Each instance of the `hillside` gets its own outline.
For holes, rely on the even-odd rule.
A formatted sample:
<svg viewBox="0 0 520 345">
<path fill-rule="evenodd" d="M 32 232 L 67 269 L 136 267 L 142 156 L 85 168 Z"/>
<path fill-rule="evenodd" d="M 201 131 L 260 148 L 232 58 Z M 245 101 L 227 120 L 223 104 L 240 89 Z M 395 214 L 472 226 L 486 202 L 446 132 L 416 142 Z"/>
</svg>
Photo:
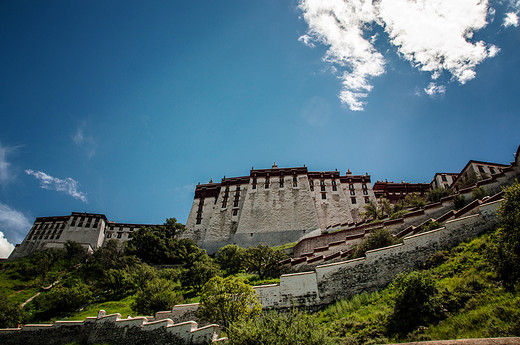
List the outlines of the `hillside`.
<svg viewBox="0 0 520 345">
<path fill-rule="evenodd" d="M 362 344 L 469 338 L 520 336 L 520 273 L 519 264 L 520 184 L 516 184 L 505 192 L 506 200 L 498 212 L 503 224 L 497 229 L 489 229 L 485 234 L 448 250 L 437 252 L 426 261 L 421 270 L 398 276 L 388 287 L 376 292 L 359 294 L 350 299 L 341 300 L 318 312 L 313 313 L 293 312 L 288 314 L 268 313 L 259 318 L 241 321 L 231 327 L 230 333 L 240 329 L 231 343 L 256 344 L 279 343 L 281 334 L 288 339 L 293 336 L 301 338 L 293 344 L 312 343 L 313 336 L 318 343 Z M 204 280 L 194 279 L 197 275 L 207 277 L 211 274 L 236 275 L 258 285 L 258 275 L 245 274 L 238 258 L 243 260 L 252 254 L 230 247 L 225 257 L 222 252 L 215 260 L 187 242 L 175 243 L 178 263 L 175 267 L 158 269 L 143 262 L 139 257 L 109 246 L 89 257 L 71 242 L 63 251 L 44 251 L 24 259 L 3 263 L 0 272 L 0 321 L 4 327 L 20 322 L 50 321 L 58 318 L 83 319 L 87 316 L 95 316 L 98 309 L 133 315 L 167 309 L 164 304 L 146 305 L 148 309 L 136 306 L 136 301 L 145 299 L 149 302 L 166 301 L 166 306 L 185 300 L 196 301 Z M 245 339 L 253 339 L 260 334 L 268 340 L 250 342 Z M 38 292 L 42 293 L 23 306 L 23 311 L 18 307 Z M 259 275 L 270 276 L 265 271 Z"/>
</svg>

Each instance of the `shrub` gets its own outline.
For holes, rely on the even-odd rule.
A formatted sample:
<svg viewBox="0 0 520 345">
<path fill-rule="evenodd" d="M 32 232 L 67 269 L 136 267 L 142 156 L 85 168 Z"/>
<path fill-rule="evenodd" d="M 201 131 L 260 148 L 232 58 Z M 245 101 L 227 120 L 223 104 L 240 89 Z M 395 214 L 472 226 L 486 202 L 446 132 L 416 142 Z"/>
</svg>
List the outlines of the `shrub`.
<svg viewBox="0 0 520 345">
<path fill-rule="evenodd" d="M 380 248 L 389 246 L 397 243 L 398 241 L 387 229 L 383 228 L 374 230 L 362 243 L 355 247 L 352 256 L 354 258 L 363 257 L 367 251 Z"/>
<path fill-rule="evenodd" d="M 261 309 L 261 305 L 252 287 L 235 277 L 231 276 L 225 278 L 215 277 L 210 280 L 204 285 L 201 295 L 199 312 L 202 318 L 214 322 L 218 323 L 226 329 L 233 323 L 259 315 Z M 232 330 L 229 335 L 233 334 Z"/>
<path fill-rule="evenodd" d="M 157 311 L 166 310 L 171 310 L 174 305 L 182 301 L 182 296 L 178 294 L 174 291 L 176 285 L 171 281 L 159 278 L 155 278 L 147 283 L 144 288 L 138 292 L 135 300 L 130 307 L 140 315 L 154 315 Z"/>
<path fill-rule="evenodd" d="M 22 309 L 15 303 L 9 300 L 6 294 L 0 291 L 0 328 L 14 328 L 21 322 L 23 315 Z"/>
<path fill-rule="evenodd" d="M 500 278 L 508 288 L 512 288 L 516 282 L 520 281 L 520 184 L 516 180 L 513 185 L 504 190 L 504 199 L 498 210 L 498 215 L 501 221 L 501 225 L 492 238 L 487 254 L 489 260 L 495 268 Z"/>
<path fill-rule="evenodd" d="M 427 192 L 426 197 L 426 199 L 430 202 L 434 203 L 435 202 L 439 202 L 442 198 L 453 194 L 453 191 L 450 189 L 440 188 L 436 188 Z"/>
<path fill-rule="evenodd" d="M 488 194 L 487 190 L 483 187 L 477 187 L 472 190 L 472 199 L 474 200 L 481 199 L 488 195 Z"/>
<path fill-rule="evenodd" d="M 464 196 L 460 194 L 459 194 L 455 196 L 453 200 L 454 206 L 456 210 L 460 210 L 461 209 L 466 205 L 466 201 Z"/>
<path fill-rule="evenodd" d="M 421 325 L 425 325 L 434 319 L 436 312 L 434 297 L 437 292 L 435 281 L 429 275 L 415 271 L 405 275 L 401 274 L 393 281 L 392 286 L 395 296 L 395 302 L 392 313 L 389 318 L 388 329 L 391 333 L 406 334 Z"/>
<path fill-rule="evenodd" d="M 256 345 L 273 344 L 296 345 L 320 345 L 333 344 L 323 329 L 316 325 L 312 316 L 294 311 L 287 313 L 278 313 L 273 311 L 254 319 L 243 320 L 232 324 L 229 331 L 230 335 L 229 345 Z"/>
<path fill-rule="evenodd" d="M 236 245 L 229 244 L 219 249 L 216 255 L 216 261 L 219 265 L 227 274 L 231 275 L 239 273 L 244 267 L 244 260 L 245 251 L 246 250 Z"/>
</svg>

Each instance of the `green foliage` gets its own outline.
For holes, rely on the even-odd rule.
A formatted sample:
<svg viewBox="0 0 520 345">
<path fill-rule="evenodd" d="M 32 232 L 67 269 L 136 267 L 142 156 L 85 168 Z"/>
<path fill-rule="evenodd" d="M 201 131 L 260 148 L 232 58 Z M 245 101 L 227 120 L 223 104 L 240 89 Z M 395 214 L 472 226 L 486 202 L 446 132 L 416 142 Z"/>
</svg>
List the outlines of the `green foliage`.
<svg viewBox="0 0 520 345">
<path fill-rule="evenodd" d="M 381 228 L 373 231 L 368 237 L 364 239 L 362 243 L 356 246 L 351 256 L 353 258 L 363 257 L 367 251 L 380 248 L 386 247 L 397 243 L 398 241 L 387 229 Z"/>
<path fill-rule="evenodd" d="M 126 242 L 125 255 L 134 255 L 138 257 L 142 260 L 150 264 L 178 264 L 182 263 L 186 256 L 194 250 L 198 249 L 192 241 L 187 239 L 177 240 L 176 236 L 184 230 L 184 226 L 176 222 L 176 218 L 169 218 L 164 225 L 152 227 L 144 227 L 135 232 L 131 241 Z"/>
<path fill-rule="evenodd" d="M 21 308 L 15 303 L 9 300 L 8 296 L 4 293 L 0 291 L 0 328 L 16 328 L 21 321 L 23 317 L 23 312 Z"/>
<path fill-rule="evenodd" d="M 219 265 L 221 269 L 229 275 L 233 275 L 239 273 L 244 267 L 244 263 L 243 259 L 246 254 L 246 250 L 236 245 L 229 244 L 219 249 L 216 255 L 216 261 Z"/>
<path fill-rule="evenodd" d="M 396 219 L 401 217 L 405 214 L 410 212 L 405 208 L 409 206 L 404 200 L 400 200 L 393 204 L 391 204 L 388 200 L 384 198 L 380 198 L 377 203 L 372 201 L 365 205 L 364 206 L 364 211 L 360 213 L 364 220 L 368 220 L 375 221 L 382 219 L 388 216 L 391 219 Z"/>
<path fill-rule="evenodd" d="M 232 276 L 225 278 L 217 276 L 208 281 L 203 287 L 200 302 L 199 313 L 203 319 L 218 323 L 226 329 L 233 323 L 259 315 L 261 310 L 261 306 L 254 290 L 242 281 Z M 230 337 L 235 331 L 229 331 Z"/>
<path fill-rule="evenodd" d="M 453 192 L 451 189 L 439 188 L 435 188 L 427 192 L 426 197 L 427 201 L 431 203 L 439 202 L 442 198 L 449 196 L 453 194 Z"/>
<path fill-rule="evenodd" d="M 83 248 L 80 243 L 73 241 L 68 240 L 64 245 L 65 254 L 65 258 L 71 262 L 72 263 L 79 263 L 83 262 L 87 259 L 88 255 L 87 249 Z"/>
<path fill-rule="evenodd" d="M 435 221 L 430 221 L 428 224 L 423 227 L 424 232 L 425 231 L 428 231 L 438 229 L 442 227 L 442 224 Z"/>
<path fill-rule="evenodd" d="M 488 195 L 488 194 L 487 190 L 483 187 L 479 186 L 481 187 L 474 188 L 472 191 L 472 199 L 475 200 L 479 200 L 483 198 Z"/>
<path fill-rule="evenodd" d="M 466 200 L 464 196 L 460 194 L 458 194 L 454 197 L 453 201 L 455 209 L 458 210 L 462 209 L 466 204 Z"/>
<path fill-rule="evenodd" d="M 498 210 L 498 215 L 501 221 L 501 225 L 492 238 L 491 245 L 487 251 L 489 260 L 495 268 L 499 276 L 508 288 L 513 288 L 516 283 L 520 280 L 520 183 L 516 182 L 512 185 L 504 190 L 504 199 Z"/>
<path fill-rule="evenodd" d="M 404 200 L 406 205 L 417 208 L 421 208 L 425 206 L 426 204 L 426 200 L 425 198 L 415 194 L 407 194 Z"/>
<path fill-rule="evenodd" d="M 181 277 L 181 284 L 186 287 L 191 287 L 197 291 L 201 290 L 202 286 L 212 278 L 220 274 L 220 270 L 217 264 L 204 252 L 204 254 L 196 259 L 183 273 Z"/>
<path fill-rule="evenodd" d="M 263 315 L 258 318 L 245 320 L 232 324 L 229 330 L 230 336 L 229 345 L 264 345 L 273 344 L 296 345 L 323 345 L 332 344 L 332 342 L 326 334 L 323 329 L 318 328 L 313 317 L 306 314 L 293 311 L 289 313 L 278 313 L 273 311 Z"/>
<path fill-rule="evenodd" d="M 281 261 L 288 257 L 284 250 L 275 250 L 269 246 L 261 245 L 248 248 L 244 257 L 244 264 L 249 271 L 257 273 L 261 280 L 267 277 L 279 276 L 281 267 L 280 262 Z"/>
<path fill-rule="evenodd" d="M 47 320 L 57 315 L 62 316 L 79 309 L 91 301 L 93 297 L 93 295 L 90 287 L 78 280 L 72 280 L 67 282 L 67 285 L 63 285 L 52 288 L 50 291 L 42 293 L 34 299 L 35 310 L 34 317 L 37 320 Z"/>
<path fill-rule="evenodd" d="M 156 278 L 146 282 L 144 288 L 137 293 L 134 303 L 131 304 L 131 308 L 140 315 L 154 315 L 158 311 L 171 310 L 174 305 L 182 301 L 182 296 L 175 292 L 175 284 L 171 281 L 159 278 Z"/>
<path fill-rule="evenodd" d="M 434 301 L 434 297 L 437 292 L 435 282 L 431 276 L 415 271 L 406 275 L 399 275 L 392 284 L 395 296 L 395 302 L 393 311 L 389 318 L 388 328 L 391 333 L 406 334 L 421 325 L 425 325 L 434 319 L 437 311 Z"/>
</svg>

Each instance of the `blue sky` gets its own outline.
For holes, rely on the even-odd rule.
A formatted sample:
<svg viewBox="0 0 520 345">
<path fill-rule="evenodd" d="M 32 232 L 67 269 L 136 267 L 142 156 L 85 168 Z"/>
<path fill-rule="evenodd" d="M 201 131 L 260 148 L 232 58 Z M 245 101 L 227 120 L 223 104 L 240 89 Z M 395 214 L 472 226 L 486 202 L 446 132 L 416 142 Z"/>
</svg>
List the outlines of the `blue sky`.
<svg viewBox="0 0 520 345">
<path fill-rule="evenodd" d="M 192 2 L 164 1 L 0 1 L 0 233 L 0 247 L 5 251 L 22 240 L 36 216 L 67 215 L 74 211 L 101 213 L 117 222 L 160 223 L 172 216 L 185 223 L 190 209 L 195 185 L 228 176 L 248 175 L 251 168 L 269 168 L 275 160 L 282 167 L 306 165 L 310 170 L 351 170 L 356 174 L 371 173 L 373 182 L 379 179 L 428 183 L 436 172 L 457 172 L 471 159 L 509 163 L 520 142 L 519 90 L 520 70 L 520 31 L 518 27 L 518 1 L 439 0 L 323 1 L 312 0 L 204 1 Z"/>
</svg>

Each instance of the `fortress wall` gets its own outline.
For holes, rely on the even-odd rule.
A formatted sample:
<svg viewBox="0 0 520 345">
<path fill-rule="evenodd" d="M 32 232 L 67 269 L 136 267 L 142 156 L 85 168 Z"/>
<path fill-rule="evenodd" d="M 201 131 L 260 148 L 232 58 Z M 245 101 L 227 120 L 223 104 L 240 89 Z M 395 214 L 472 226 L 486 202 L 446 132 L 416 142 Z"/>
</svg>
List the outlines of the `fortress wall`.
<svg viewBox="0 0 520 345">
<path fill-rule="evenodd" d="M 216 198 L 214 197 L 207 197 L 202 199 L 203 206 L 202 207 L 202 219 L 201 224 L 196 224 L 197 220 L 197 213 L 199 206 L 201 202 L 201 198 L 194 199 L 186 224 L 186 231 L 183 237 L 188 236 L 196 243 L 201 243 L 205 236 L 206 230 L 208 227 L 217 207 L 217 204 L 215 204 Z"/>
<path fill-rule="evenodd" d="M 75 342 L 82 344 L 92 344 L 109 343 L 113 345 L 169 344 L 173 345 L 196 344 L 208 344 L 219 337 L 219 326 L 213 325 L 198 328 L 197 323 L 190 321 L 178 324 L 174 324 L 172 320 L 168 319 L 153 322 L 149 322 L 145 317 L 122 319 L 120 314 L 114 314 L 105 316 L 102 310 L 97 318 L 88 318 L 84 321 L 58 321 L 53 324 L 43 325 L 26 325 L 21 328 L 4 330 L 0 330 L 0 343 L 4 345 L 23 345 L 30 344 L 53 345 L 63 345 Z"/>
<path fill-rule="evenodd" d="M 212 216 L 203 240 L 202 247 L 209 250 L 217 244 L 227 243 L 237 230 L 242 208 L 248 191 L 248 184 L 242 184 L 240 185 L 234 185 L 221 188 Z M 238 192 L 239 198 L 238 206 L 234 208 L 234 202 L 237 191 L 237 187 L 241 188 Z M 223 203 L 224 199 L 227 199 L 225 205 Z M 237 210 L 236 215 L 234 214 L 234 210 Z"/>
<path fill-rule="evenodd" d="M 314 191 L 310 191 L 318 219 L 319 227 L 323 229 L 335 224 L 352 223 L 353 219 L 351 214 L 351 210 L 347 201 L 345 194 L 339 179 L 323 178 L 322 179 L 313 181 L 314 185 Z M 332 181 L 336 181 L 336 191 L 334 191 Z M 320 180 L 323 181 L 324 185 L 320 185 Z M 322 186 L 324 186 L 324 191 L 322 190 Z M 324 200 L 322 196 L 327 197 Z"/>
<path fill-rule="evenodd" d="M 317 266 L 314 271 L 281 276 L 279 285 L 256 288 L 260 296 L 268 300 L 262 300 L 263 307 L 288 308 L 295 306 L 306 306 L 332 303 L 339 298 L 346 298 L 365 291 L 372 291 L 382 288 L 392 281 L 398 273 L 410 271 L 417 268 L 431 255 L 440 250 L 449 248 L 494 227 L 497 223 L 496 210 L 501 201 L 479 205 L 480 214 L 464 217 L 446 222 L 445 228 L 435 230 L 411 236 L 405 237 L 403 243 L 366 252 L 366 257 L 332 264 Z"/>
<path fill-rule="evenodd" d="M 298 187 L 293 187 L 292 182 L 292 176 L 285 176 L 284 188 L 280 188 L 279 181 L 279 177 L 271 177 L 269 180 L 269 188 L 265 188 L 265 178 L 261 177 L 257 178 L 257 188 L 253 190 L 251 184 L 245 197 L 236 235 L 240 234 L 255 235 L 262 233 L 271 233 L 273 240 L 275 240 L 275 234 L 279 234 L 283 231 L 288 232 L 295 231 L 300 234 L 304 231 L 314 230 L 319 227 L 315 209 L 312 200 L 306 175 L 297 175 L 298 183 Z M 278 245 L 284 242 L 280 240 L 276 240 Z M 236 238 L 245 238 L 241 235 Z"/>
</svg>

